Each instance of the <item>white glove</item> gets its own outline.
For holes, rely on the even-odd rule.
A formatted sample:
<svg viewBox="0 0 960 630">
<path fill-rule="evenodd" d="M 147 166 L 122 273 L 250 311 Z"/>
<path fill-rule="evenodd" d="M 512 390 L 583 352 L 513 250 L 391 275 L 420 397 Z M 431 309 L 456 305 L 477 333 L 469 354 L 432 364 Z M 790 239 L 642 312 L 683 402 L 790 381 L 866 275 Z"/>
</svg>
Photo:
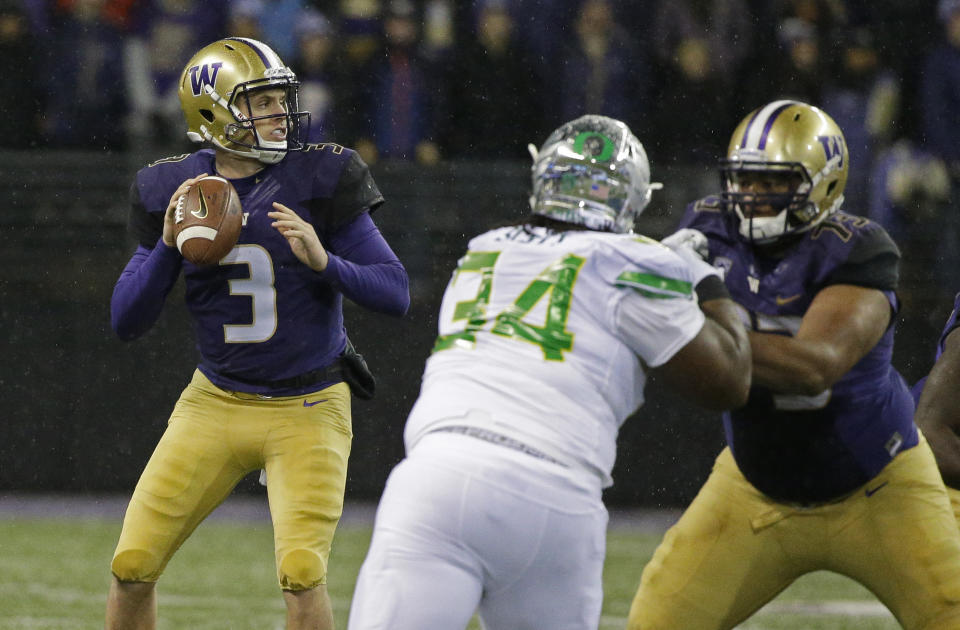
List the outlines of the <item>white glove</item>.
<svg viewBox="0 0 960 630">
<path fill-rule="evenodd" d="M 709 254 L 708 239 L 701 231 L 689 228 L 683 228 L 663 239 L 661 243 L 674 251 L 686 262 L 693 273 L 693 285 L 697 286 L 707 275 L 716 275 L 722 280 L 723 276 L 719 270 L 705 261 Z"/>
<path fill-rule="evenodd" d="M 690 228 L 683 228 L 661 240 L 662 244 L 676 251 L 686 248 L 702 260 L 706 260 L 709 254 L 708 238 L 701 231 Z"/>
</svg>

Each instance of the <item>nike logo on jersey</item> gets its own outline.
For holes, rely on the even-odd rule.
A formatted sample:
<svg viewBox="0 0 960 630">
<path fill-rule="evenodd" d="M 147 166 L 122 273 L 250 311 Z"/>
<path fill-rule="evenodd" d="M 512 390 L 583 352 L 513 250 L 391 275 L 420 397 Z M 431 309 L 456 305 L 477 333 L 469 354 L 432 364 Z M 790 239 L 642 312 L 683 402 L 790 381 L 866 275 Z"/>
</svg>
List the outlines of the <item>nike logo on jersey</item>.
<svg viewBox="0 0 960 630">
<path fill-rule="evenodd" d="M 783 306 L 792 302 L 796 300 L 802 296 L 802 292 L 788 297 L 783 297 L 779 295 L 775 296 L 775 301 L 778 306 Z"/>
<path fill-rule="evenodd" d="M 884 482 L 872 489 L 869 488 L 865 489 L 865 496 L 870 497 L 888 484 L 890 482 Z"/>
<path fill-rule="evenodd" d="M 305 400 L 303 402 L 303 406 L 306 407 L 311 407 L 323 402 L 325 402 L 329 399 L 319 399 L 321 400 L 311 401 L 313 402 Z"/>
</svg>

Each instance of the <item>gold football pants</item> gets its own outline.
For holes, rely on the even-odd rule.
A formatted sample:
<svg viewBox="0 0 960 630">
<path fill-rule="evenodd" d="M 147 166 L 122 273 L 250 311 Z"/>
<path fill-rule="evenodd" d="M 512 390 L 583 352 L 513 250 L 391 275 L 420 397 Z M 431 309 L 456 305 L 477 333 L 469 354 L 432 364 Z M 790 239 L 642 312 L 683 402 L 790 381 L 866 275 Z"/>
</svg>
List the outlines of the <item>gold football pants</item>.
<svg viewBox="0 0 960 630">
<path fill-rule="evenodd" d="M 206 516 L 215 509 L 247 473 L 263 468 L 267 473 L 267 490 L 274 532 L 277 571 L 281 588 L 300 591 L 326 582 L 327 563 L 334 532 L 342 511 L 348 457 L 352 437 L 349 387 L 340 383 L 305 396 L 264 399 L 254 395 L 222 391 L 197 371 L 177 402 L 166 429 L 141 476 L 128 507 L 112 564 L 113 574 L 122 581 L 157 581 L 173 554 Z"/>
<path fill-rule="evenodd" d="M 907 630 L 960 629 L 960 533 L 930 448 L 922 438 L 919 445 L 897 455 L 876 478 L 840 502 L 808 508 L 794 507 L 773 502 L 755 489 L 741 474 L 728 448 L 718 456 L 710 477 L 679 521 L 669 530 L 645 569 L 630 611 L 628 627 L 633 630 L 721 630 L 735 627 L 804 574 L 822 569 L 847 576 L 869 588 Z"/>
</svg>

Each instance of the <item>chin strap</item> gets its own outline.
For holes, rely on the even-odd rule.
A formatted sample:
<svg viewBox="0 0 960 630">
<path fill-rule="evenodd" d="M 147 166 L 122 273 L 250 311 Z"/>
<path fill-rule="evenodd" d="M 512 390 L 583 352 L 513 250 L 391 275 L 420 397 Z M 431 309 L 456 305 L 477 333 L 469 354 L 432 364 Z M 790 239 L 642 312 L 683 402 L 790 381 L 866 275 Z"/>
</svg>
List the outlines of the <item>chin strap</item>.
<svg viewBox="0 0 960 630">
<path fill-rule="evenodd" d="M 223 150 L 239 156 L 254 158 L 265 164 L 276 164 L 285 157 L 287 150 L 287 141 L 277 142 L 264 140 L 254 125 L 253 129 L 258 146 L 250 147 L 246 150 L 240 150 L 227 147 L 213 136 L 205 125 L 200 125 L 200 134 L 188 131 L 187 136 L 192 142 L 201 142 L 205 140 Z M 228 101 L 215 91 L 212 85 L 206 84 L 203 89 L 211 98 L 215 106 L 219 106 L 231 113 L 235 120 L 242 122 L 246 118 L 236 106 L 230 105 Z"/>
<path fill-rule="evenodd" d="M 775 216 L 771 217 L 759 217 L 745 218 L 737 206 L 736 211 L 740 219 L 739 228 L 740 235 L 752 242 L 760 243 L 774 240 L 786 233 L 787 225 L 787 209 L 783 210 Z"/>
</svg>

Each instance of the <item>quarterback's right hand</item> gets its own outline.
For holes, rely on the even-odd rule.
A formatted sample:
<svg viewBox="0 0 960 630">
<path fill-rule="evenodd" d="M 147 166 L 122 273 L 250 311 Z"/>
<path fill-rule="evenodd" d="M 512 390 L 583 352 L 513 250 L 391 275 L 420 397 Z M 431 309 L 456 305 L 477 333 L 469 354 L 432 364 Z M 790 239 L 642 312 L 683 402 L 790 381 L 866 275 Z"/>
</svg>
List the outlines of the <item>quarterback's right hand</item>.
<svg viewBox="0 0 960 630">
<path fill-rule="evenodd" d="M 176 207 L 180 198 L 187 193 L 190 187 L 202 178 L 207 176 L 207 173 L 203 173 L 192 178 L 185 180 L 174 192 L 168 204 L 164 217 L 164 222 L 162 236 L 162 240 L 166 246 L 172 248 L 176 246 L 176 241 L 174 236 L 175 216 Z"/>
</svg>

